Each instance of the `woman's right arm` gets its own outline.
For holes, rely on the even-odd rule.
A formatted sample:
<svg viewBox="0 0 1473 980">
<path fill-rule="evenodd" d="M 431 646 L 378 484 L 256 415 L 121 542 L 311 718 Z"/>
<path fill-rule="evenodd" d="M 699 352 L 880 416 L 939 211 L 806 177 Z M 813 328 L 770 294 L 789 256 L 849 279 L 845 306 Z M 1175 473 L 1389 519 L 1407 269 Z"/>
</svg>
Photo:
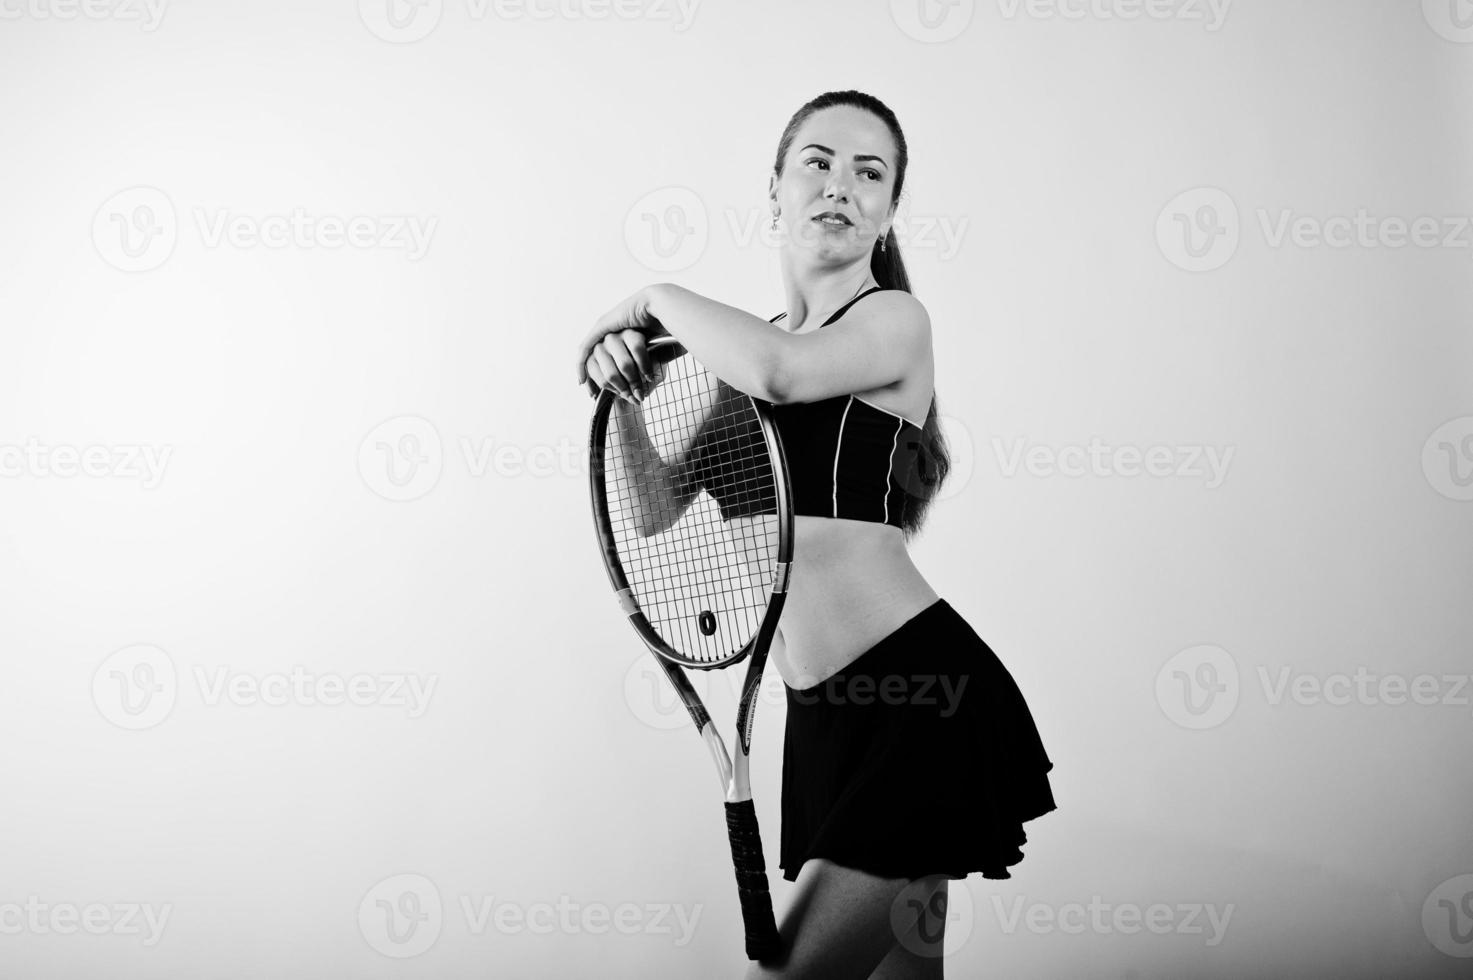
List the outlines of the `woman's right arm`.
<svg viewBox="0 0 1473 980">
<path fill-rule="evenodd" d="M 641 407 L 619 398 L 614 403 L 611 420 L 619 435 L 611 480 L 635 490 L 629 496 L 637 533 L 642 537 L 649 537 L 663 532 L 676 523 L 701 489 L 693 479 L 689 444 L 683 446 L 673 462 L 666 462 L 649 438 Z"/>
<path fill-rule="evenodd" d="M 680 433 L 670 459 L 666 461 L 650 439 L 641 406 L 624 397 L 626 391 L 639 390 L 649 394 L 660 384 L 664 373 L 662 366 L 649 357 L 638 331 L 628 330 L 608 336 L 586 361 L 591 393 L 606 385 L 619 393 L 610 413 L 619 436 L 614 478 L 639 489 L 630 499 L 639 534 L 646 537 L 663 532 L 677 521 L 701 489 L 697 464 L 701 456 L 697 448 L 722 394 L 722 383 L 705 370 L 686 377 L 682 383 L 694 389 L 684 396 L 693 401 L 693 416 L 701 420 Z"/>
</svg>

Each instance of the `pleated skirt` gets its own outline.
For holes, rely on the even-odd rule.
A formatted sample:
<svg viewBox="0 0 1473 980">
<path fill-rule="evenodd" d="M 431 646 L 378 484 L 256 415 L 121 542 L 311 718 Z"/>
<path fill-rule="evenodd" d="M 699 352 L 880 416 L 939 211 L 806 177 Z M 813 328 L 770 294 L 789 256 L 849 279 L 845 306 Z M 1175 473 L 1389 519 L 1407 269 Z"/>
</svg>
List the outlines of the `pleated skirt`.
<svg viewBox="0 0 1473 980">
<path fill-rule="evenodd" d="M 948 602 L 940 598 L 825 681 L 803 691 L 787 687 L 787 725 L 783 750 L 780 864 L 784 878 L 793 882 L 805 861 L 816 857 L 885 877 L 915 878 L 938 874 L 957 880 L 976 872 L 993 879 L 1010 879 L 1009 868 L 1023 861 L 1024 823 L 1057 808 L 1047 774 L 1053 768 L 1023 694 L 994 652 Z"/>
</svg>

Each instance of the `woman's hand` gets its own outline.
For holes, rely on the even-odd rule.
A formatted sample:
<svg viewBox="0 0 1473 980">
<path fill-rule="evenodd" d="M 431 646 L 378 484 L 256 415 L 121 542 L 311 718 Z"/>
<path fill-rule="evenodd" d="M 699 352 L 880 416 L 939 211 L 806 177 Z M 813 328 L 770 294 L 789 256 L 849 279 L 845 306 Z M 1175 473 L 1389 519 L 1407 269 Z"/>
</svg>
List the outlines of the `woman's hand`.
<svg viewBox="0 0 1473 980">
<path fill-rule="evenodd" d="M 633 402 L 642 401 L 663 377 L 663 368 L 650 357 L 644 333 L 633 329 L 627 329 L 606 335 L 585 361 L 586 382 L 591 396 L 596 396 L 601 388 L 608 387 L 627 400 Z"/>
<path fill-rule="evenodd" d="M 649 374 L 650 365 L 644 342 L 659 336 L 669 336 L 668 332 L 649 312 L 650 287 L 646 287 L 622 301 L 602 316 L 579 344 L 576 360 L 579 384 L 591 381 L 591 367 L 598 365 L 602 377 L 593 384 L 591 393 L 596 394 L 599 386 L 610 384 L 623 395 L 644 375 Z M 639 340 L 630 339 L 631 334 L 639 334 Z"/>
</svg>

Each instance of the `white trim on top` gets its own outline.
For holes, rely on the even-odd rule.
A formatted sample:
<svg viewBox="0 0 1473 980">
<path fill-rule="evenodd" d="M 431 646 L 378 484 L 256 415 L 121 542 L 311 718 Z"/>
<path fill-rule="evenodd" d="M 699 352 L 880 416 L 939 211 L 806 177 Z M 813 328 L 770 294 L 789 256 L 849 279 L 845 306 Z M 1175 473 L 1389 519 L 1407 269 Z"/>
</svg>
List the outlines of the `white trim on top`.
<svg viewBox="0 0 1473 980">
<path fill-rule="evenodd" d="M 894 457 L 898 446 L 898 438 L 903 426 L 897 423 L 895 434 L 892 440 L 892 448 L 887 461 L 887 471 L 885 481 L 885 487 L 883 495 L 884 511 L 884 523 L 888 524 L 888 498 L 890 494 L 890 485 L 893 472 Z M 897 420 L 904 421 L 903 417 L 897 416 Z"/>
<path fill-rule="evenodd" d="M 840 452 L 842 447 L 845 425 L 852 402 L 846 402 L 840 425 L 837 432 L 832 481 L 832 503 L 833 509 L 832 516 L 838 519 L 837 496 L 837 472 Z"/>
<path fill-rule="evenodd" d="M 885 408 L 857 395 L 851 393 L 850 397 L 880 411 L 910 423 L 920 429 L 924 429 L 924 425 L 913 421 L 900 414 Z"/>
</svg>

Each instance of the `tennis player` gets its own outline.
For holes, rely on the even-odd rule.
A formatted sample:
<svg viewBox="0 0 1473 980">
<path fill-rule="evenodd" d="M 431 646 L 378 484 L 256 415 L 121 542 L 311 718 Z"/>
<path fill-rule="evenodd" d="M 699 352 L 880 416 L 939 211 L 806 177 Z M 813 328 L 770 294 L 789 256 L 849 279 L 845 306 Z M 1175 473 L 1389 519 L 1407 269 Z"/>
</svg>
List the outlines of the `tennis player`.
<svg viewBox="0 0 1473 980">
<path fill-rule="evenodd" d="M 908 147 L 896 117 L 881 101 L 859 91 L 820 94 L 793 114 L 779 141 L 769 192 L 774 229 L 783 228 L 780 262 L 787 310 L 768 320 L 667 283 L 650 286 L 628 298 L 600 319 L 578 350 L 579 381 L 638 402 L 657 376 L 644 349 L 647 336 L 671 334 L 711 373 L 738 390 L 771 403 L 784 446 L 796 513 L 794 562 L 786 604 L 771 655 L 786 685 L 787 713 L 782 775 L 780 869 L 796 886 L 779 928 L 787 949 L 782 962 L 752 963 L 748 977 L 942 977 L 947 883 L 972 873 L 1003 880 L 1023 857 L 1024 823 L 1056 809 L 1047 773 L 1053 768 L 1024 698 L 1007 669 L 962 616 L 926 582 L 906 551 L 951 465 L 937 419 L 932 332 L 927 310 L 912 294 L 892 226 L 907 171 Z"/>
</svg>

